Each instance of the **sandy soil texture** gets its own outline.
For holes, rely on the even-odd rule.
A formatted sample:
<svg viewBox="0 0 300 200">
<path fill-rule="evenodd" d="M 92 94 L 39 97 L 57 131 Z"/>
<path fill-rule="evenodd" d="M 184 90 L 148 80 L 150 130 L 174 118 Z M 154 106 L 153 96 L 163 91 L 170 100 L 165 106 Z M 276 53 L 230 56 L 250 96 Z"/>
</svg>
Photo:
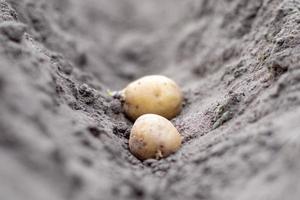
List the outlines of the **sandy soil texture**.
<svg viewBox="0 0 300 200">
<path fill-rule="evenodd" d="M 0 200 L 7 200 L 127 200 L 141 199 L 150 200 L 254 200 L 298 200 L 300 196 L 300 91 L 300 0 L 111 0 L 0 0 Z M 128 151 L 128 138 L 132 123 L 124 116 L 120 102 L 111 98 L 106 90 L 119 90 L 131 81 L 146 74 L 162 74 L 171 77 L 183 88 L 185 99 L 184 108 L 180 115 L 172 121 L 183 137 L 183 146 L 178 152 L 165 159 L 140 161 Z"/>
</svg>

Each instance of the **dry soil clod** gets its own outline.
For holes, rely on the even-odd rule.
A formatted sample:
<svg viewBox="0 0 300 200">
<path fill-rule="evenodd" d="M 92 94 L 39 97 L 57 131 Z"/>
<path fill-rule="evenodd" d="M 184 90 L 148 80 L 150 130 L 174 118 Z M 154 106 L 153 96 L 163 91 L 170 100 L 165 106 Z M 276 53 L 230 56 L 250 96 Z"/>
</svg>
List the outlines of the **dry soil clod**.
<svg viewBox="0 0 300 200">
<path fill-rule="evenodd" d="M 177 130 L 170 121 L 163 117 L 155 114 L 145 114 L 138 118 L 134 124 L 131 130 L 129 142 L 129 148 L 133 155 L 142 160 L 151 159 L 153 158 L 158 159 L 166 157 L 175 152 L 180 148 L 182 140 L 181 136 Z"/>
</svg>

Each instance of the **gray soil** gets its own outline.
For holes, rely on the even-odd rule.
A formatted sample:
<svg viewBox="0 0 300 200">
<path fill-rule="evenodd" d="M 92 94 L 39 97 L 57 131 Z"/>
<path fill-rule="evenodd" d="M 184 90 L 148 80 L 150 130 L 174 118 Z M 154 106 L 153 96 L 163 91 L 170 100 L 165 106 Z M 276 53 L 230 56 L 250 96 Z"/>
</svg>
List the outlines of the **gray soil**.
<svg viewBox="0 0 300 200">
<path fill-rule="evenodd" d="M 113 200 L 117 199 L 194 200 L 300 200 L 300 0 L 117 0 L 0 0 L 0 200 Z M 110 97 L 107 90 L 120 90 L 133 80 L 147 74 L 164 74 L 177 81 L 184 91 L 185 99 L 183 111 L 172 121 L 180 132 L 184 140 L 182 147 L 178 152 L 165 159 L 140 161 L 133 156 L 128 149 L 128 137 L 132 123 L 124 116 L 120 102 Z"/>
</svg>

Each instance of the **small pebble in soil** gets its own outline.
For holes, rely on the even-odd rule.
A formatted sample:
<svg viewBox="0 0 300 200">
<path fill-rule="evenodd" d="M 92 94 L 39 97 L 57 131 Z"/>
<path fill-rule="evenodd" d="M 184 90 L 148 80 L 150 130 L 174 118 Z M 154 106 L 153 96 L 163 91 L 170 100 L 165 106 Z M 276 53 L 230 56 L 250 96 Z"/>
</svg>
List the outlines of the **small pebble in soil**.
<svg viewBox="0 0 300 200">
<path fill-rule="evenodd" d="M 181 136 L 177 130 L 170 121 L 163 117 L 155 114 L 145 114 L 138 118 L 134 124 L 131 130 L 129 141 L 129 146 L 131 153 L 141 160 L 151 159 L 158 159 L 166 157 L 175 152 L 180 148 L 182 140 Z"/>
<path fill-rule="evenodd" d="M 142 115 L 150 113 L 160 115 L 168 119 L 171 119 L 177 115 L 181 111 L 182 107 L 183 96 L 181 91 L 178 85 L 172 80 L 164 76 L 158 75 L 152 75 L 143 77 L 131 83 L 121 92 L 121 96 L 124 101 L 124 110 L 127 115 L 130 119 L 135 120 Z"/>
</svg>

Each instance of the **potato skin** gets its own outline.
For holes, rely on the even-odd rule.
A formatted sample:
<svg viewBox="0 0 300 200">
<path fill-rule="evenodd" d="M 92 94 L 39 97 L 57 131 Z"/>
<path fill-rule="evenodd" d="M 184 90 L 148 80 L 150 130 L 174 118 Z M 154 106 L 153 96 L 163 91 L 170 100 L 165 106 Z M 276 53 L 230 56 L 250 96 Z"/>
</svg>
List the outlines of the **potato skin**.
<svg viewBox="0 0 300 200">
<path fill-rule="evenodd" d="M 123 90 L 124 100 L 124 108 L 125 112 L 130 119 L 135 120 L 140 116 L 144 114 L 157 114 L 162 116 L 168 119 L 171 119 L 177 115 L 181 111 L 183 95 L 178 85 L 172 80 L 164 76 L 158 75 L 152 75 L 143 77 L 135 81 L 130 84 Z"/>
<path fill-rule="evenodd" d="M 138 159 L 143 160 L 152 158 L 157 159 L 165 157 L 175 152 L 180 148 L 182 140 L 181 136 L 177 130 L 170 121 L 163 117 L 155 114 L 145 114 L 138 118 L 135 122 L 131 130 L 129 141 L 129 146 L 130 150 Z"/>
</svg>

